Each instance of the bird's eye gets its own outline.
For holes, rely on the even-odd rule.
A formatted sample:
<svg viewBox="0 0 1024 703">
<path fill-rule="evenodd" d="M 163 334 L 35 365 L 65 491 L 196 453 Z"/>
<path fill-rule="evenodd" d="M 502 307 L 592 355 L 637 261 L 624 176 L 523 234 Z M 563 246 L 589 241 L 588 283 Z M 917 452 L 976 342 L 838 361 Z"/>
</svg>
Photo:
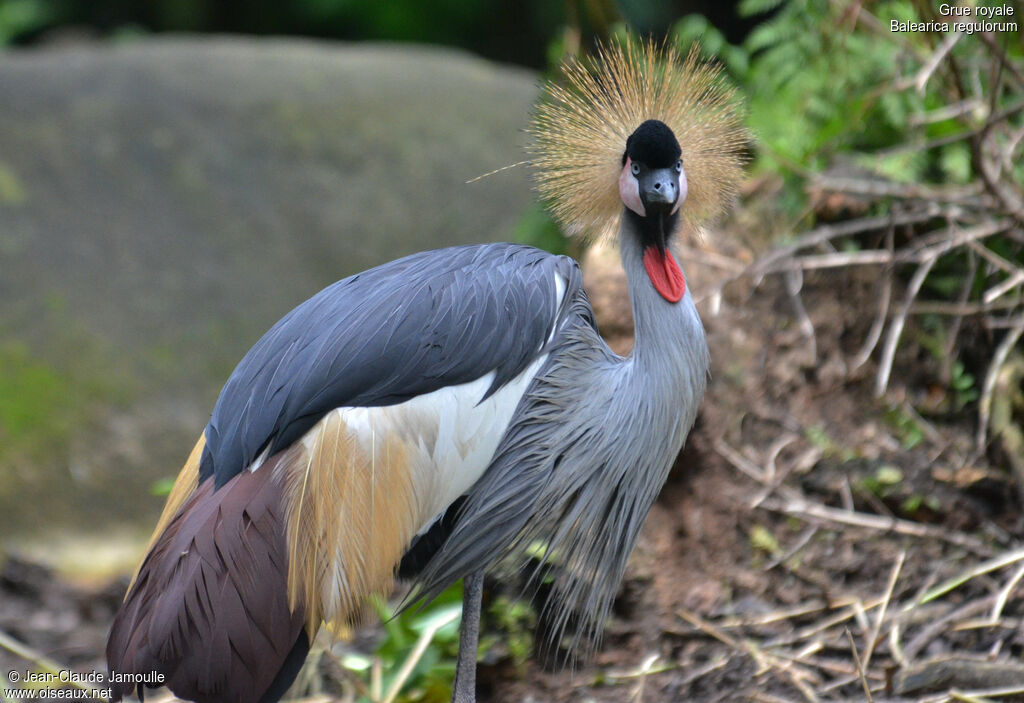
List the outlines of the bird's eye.
<svg viewBox="0 0 1024 703">
<path fill-rule="evenodd" d="M 634 176 L 639 175 L 640 171 L 640 167 L 638 163 L 632 163 L 631 167 L 631 171 Z"/>
<path fill-rule="evenodd" d="M 680 158 L 675 165 L 675 169 L 677 173 L 681 173 L 682 169 L 682 162 Z"/>
</svg>

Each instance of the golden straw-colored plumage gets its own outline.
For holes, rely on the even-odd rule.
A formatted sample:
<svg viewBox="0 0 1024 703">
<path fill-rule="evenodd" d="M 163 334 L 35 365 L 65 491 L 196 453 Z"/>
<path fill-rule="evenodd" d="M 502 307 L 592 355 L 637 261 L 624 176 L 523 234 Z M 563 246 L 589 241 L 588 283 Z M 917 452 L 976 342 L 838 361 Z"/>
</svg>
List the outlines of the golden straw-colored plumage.
<svg viewBox="0 0 1024 703">
<path fill-rule="evenodd" d="M 675 48 L 656 46 L 653 42 L 625 42 L 600 46 L 593 66 L 573 58 L 563 66 L 566 85 L 549 83 L 530 127 L 538 190 L 559 222 L 573 235 L 596 237 L 617 231 L 622 205 L 617 185 L 626 139 L 646 119 L 659 119 L 672 129 L 681 146 L 683 166 L 688 182 L 688 196 L 680 211 L 685 222 L 693 228 L 723 212 L 735 195 L 744 160 L 742 151 L 747 141 L 733 90 L 722 85 L 718 67 L 702 61 L 695 46 L 684 60 Z"/>
<path fill-rule="evenodd" d="M 334 628 L 357 621 L 363 609 L 364 598 L 371 593 L 385 595 L 391 590 L 395 567 L 416 532 L 417 502 L 408 445 L 397 437 L 385 437 L 367 452 L 347 425 L 340 411 L 329 413 L 297 443 L 288 449 L 279 466 L 286 476 L 289 604 L 293 610 L 300 604 L 305 608 L 309 637 L 313 638 L 322 621 Z"/>
</svg>

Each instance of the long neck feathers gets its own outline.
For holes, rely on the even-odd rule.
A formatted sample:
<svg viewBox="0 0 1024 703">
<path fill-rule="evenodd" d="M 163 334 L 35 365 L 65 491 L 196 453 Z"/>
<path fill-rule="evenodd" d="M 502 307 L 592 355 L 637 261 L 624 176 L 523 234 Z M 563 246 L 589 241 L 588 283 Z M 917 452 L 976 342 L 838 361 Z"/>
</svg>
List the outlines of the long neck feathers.
<svg viewBox="0 0 1024 703">
<path fill-rule="evenodd" d="M 554 575 L 551 599 L 553 642 L 558 643 L 569 620 L 578 618 L 578 628 L 571 641 L 578 644 L 596 640 L 644 521 L 694 421 L 707 380 L 708 356 L 703 329 L 689 292 L 673 304 L 657 291 L 644 265 L 644 245 L 631 218 L 623 216 L 620 225 L 620 253 L 628 279 L 634 316 L 635 342 L 632 354 L 623 360 L 610 354 L 600 357 L 608 364 L 583 362 L 594 337 L 583 336 L 559 356 L 547 382 L 537 390 L 548 402 L 536 405 L 542 423 L 566 408 L 565 426 L 546 448 L 561 453 L 556 472 L 540 493 L 535 510 L 549 521 L 526 532 L 521 546 L 545 539 L 549 553 L 563 559 L 557 574 L 541 569 L 533 575 Z M 565 403 L 566 392 L 575 392 L 581 404 Z"/>
</svg>

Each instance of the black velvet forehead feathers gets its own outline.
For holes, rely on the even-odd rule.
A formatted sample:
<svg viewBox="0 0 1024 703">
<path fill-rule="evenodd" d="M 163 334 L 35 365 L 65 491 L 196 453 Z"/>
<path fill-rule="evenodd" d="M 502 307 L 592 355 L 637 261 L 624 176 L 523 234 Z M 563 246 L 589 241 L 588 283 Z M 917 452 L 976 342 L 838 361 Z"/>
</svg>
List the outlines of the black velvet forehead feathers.
<svg viewBox="0 0 1024 703">
<path fill-rule="evenodd" d="M 667 168 L 673 166 L 679 159 L 681 155 L 681 148 L 672 130 L 663 122 L 651 119 L 644 122 L 631 134 L 626 143 L 626 149 L 621 160 L 624 164 L 627 155 L 632 161 L 641 163 L 651 168 Z"/>
</svg>

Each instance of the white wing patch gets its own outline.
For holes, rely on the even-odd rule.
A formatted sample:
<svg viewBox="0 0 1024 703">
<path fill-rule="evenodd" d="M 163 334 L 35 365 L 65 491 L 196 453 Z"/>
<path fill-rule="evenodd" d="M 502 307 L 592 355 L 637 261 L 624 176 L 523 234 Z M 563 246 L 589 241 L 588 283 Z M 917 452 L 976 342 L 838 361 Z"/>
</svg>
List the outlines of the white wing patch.
<svg viewBox="0 0 1024 703">
<path fill-rule="evenodd" d="M 379 458 L 385 441 L 397 439 L 408 448 L 409 469 L 415 490 L 418 513 L 413 520 L 419 531 L 429 526 L 437 516 L 476 482 L 487 468 L 524 392 L 546 358 L 546 354 L 536 359 L 523 372 L 485 400 L 481 400 L 494 378 L 493 372 L 471 382 L 441 389 L 393 406 L 377 407 L 344 407 L 334 410 L 368 455 Z M 311 447 L 315 439 L 308 433 L 301 441 Z M 378 460 L 378 470 L 388 470 Z"/>
</svg>

